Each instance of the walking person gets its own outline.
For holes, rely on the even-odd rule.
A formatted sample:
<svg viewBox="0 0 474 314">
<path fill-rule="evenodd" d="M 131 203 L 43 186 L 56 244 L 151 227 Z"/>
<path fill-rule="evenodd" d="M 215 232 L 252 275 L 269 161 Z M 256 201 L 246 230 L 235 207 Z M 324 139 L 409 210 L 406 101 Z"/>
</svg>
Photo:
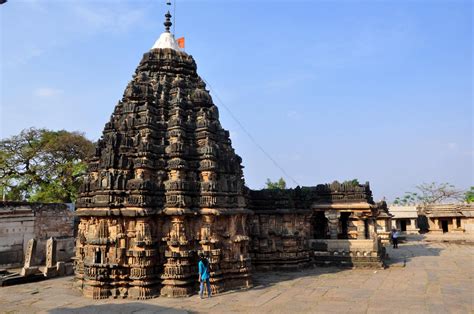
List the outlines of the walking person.
<svg viewBox="0 0 474 314">
<path fill-rule="evenodd" d="M 211 296 L 211 292 L 210 279 L 209 281 L 210 276 L 209 263 L 208 259 L 207 259 L 202 252 L 199 256 L 200 260 L 198 264 L 199 278 L 200 286 L 200 290 L 199 294 L 201 299 L 203 298 L 204 287 L 204 283 L 206 285 L 208 298 L 212 297 Z"/>
<path fill-rule="evenodd" d="M 398 243 L 399 233 L 397 229 L 393 228 L 391 234 L 392 242 L 393 244 L 393 248 L 398 248 Z"/>
</svg>

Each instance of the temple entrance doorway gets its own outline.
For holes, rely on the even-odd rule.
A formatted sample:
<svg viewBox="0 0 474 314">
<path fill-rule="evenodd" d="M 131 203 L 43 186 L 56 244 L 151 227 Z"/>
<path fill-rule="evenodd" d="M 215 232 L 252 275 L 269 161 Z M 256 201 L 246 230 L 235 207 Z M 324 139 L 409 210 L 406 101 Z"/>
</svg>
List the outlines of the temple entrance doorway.
<svg viewBox="0 0 474 314">
<path fill-rule="evenodd" d="M 95 253 L 95 263 L 100 264 L 102 264 L 102 255 L 100 250 L 97 250 Z"/>
<path fill-rule="evenodd" d="M 341 212 L 340 215 L 339 221 L 340 233 L 338 236 L 339 239 L 348 239 L 348 228 L 349 216 L 352 214 L 349 212 Z"/>
<path fill-rule="evenodd" d="M 326 217 L 325 216 L 324 212 L 320 211 L 314 214 L 313 219 L 313 230 L 314 238 L 317 239 L 324 239 L 329 238 L 328 235 L 328 221 Z"/>
<path fill-rule="evenodd" d="M 448 221 L 446 220 L 441 220 L 441 224 L 443 233 L 447 233 L 448 231 Z"/>
<path fill-rule="evenodd" d="M 400 228 L 402 232 L 406 232 L 407 228 L 405 227 L 407 227 L 407 223 L 406 220 L 401 220 L 400 223 Z"/>
</svg>

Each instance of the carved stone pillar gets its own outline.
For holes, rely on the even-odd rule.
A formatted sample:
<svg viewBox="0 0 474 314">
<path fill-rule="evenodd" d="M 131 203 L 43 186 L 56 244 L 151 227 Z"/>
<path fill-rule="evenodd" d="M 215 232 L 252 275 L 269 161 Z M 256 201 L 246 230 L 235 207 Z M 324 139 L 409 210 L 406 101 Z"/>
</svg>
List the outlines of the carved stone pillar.
<svg viewBox="0 0 474 314">
<path fill-rule="evenodd" d="M 357 230 L 357 239 L 365 239 L 366 237 L 366 225 L 365 220 L 361 219 L 357 219 L 359 220 L 354 221 L 355 226 L 356 224 Z"/>
<path fill-rule="evenodd" d="M 327 210 L 329 211 L 325 211 L 325 217 L 327 218 L 328 222 L 328 227 L 330 235 L 330 239 L 337 239 L 338 235 L 338 226 L 339 222 L 340 212 L 335 210 Z"/>
<path fill-rule="evenodd" d="M 33 264 L 35 256 L 34 256 L 36 248 L 36 239 L 30 239 L 28 242 L 27 250 L 25 256 L 24 268 L 29 268 L 34 265 Z"/>
<path fill-rule="evenodd" d="M 130 240 L 131 243 L 128 252 L 131 263 L 129 261 L 129 278 L 130 280 L 128 292 L 128 296 L 137 299 L 147 299 L 156 295 L 159 282 L 157 270 L 160 267 L 156 264 L 160 261 L 158 254 L 158 247 L 153 228 L 156 224 L 145 218 L 143 219 L 137 219 L 133 227 L 129 226 L 130 234 L 134 236 Z M 116 248 L 118 257 L 115 262 L 119 261 L 123 258 L 119 243 L 116 242 Z M 114 297 L 122 295 L 120 289 L 112 290 Z M 109 276 L 116 280 L 121 275 L 118 273 L 114 273 Z"/>
<path fill-rule="evenodd" d="M 161 295 L 171 297 L 180 297 L 189 296 L 194 293 L 194 285 L 196 281 L 196 269 L 192 269 L 191 259 L 193 254 L 192 248 L 190 247 L 191 243 L 187 237 L 185 225 L 185 216 L 172 216 L 169 236 L 162 239 L 166 242 L 167 248 L 165 252 L 166 263 L 164 264 L 163 273 L 161 277 L 162 283 Z"/>
<path fill-rule="evenodd" d="M 418 232 L 419 227 L 418 226 L 417 219 L 415 218 L 416 219 L 412 219 L 411 222 L 411 228 L 414 232 Z"/>
<path fill-rule="evenodd" d="M 44 270 L 44 276 L 49 277 L 53 277 L 57 275 L 56 268 L 56 240 L 52 237 L 47 240 L 46 245 L 46 264 Z"/>
<path fill-rule="evenodd" d="M 375 235 L 376 237 L 375 219 L 371 218 L 368 218 L 367 221 L 369 239 L 374 239 Z"/>
<path fill-rule="evenodd" d="M 441 231 L 439 229 L 438 219 L 434 218 L 428 218 L 429 230 L 431 232 L 437 232 Z"/>
<path fill-rule="evenodd" d="M 201 252 L 208 258 L 210 271 L 210 275 L 211 289 L 213 294 L 221 292 L 225 289 L 225 283 L 223 279 L 222 272 L 220 268 L 221 254 L 221 250 L 219 247 L 220 242 L 214 229 L 212 225 L 216 224 L 216 220 L 214 215 L 202 215 L 202 223 L 200 235 Z"/>
<path fill-rule="evenodd" d="M 26 249 L 24 265 L 21 271 L 21 275 L 24 276 L 28 276 L 34 274 L 39 269 L 36 267 L 32 267 L 35 260 L 36 243 L 37 245 L 36 239 L 30 239 L 28 242 L 27 251 Z"/>
</svg>

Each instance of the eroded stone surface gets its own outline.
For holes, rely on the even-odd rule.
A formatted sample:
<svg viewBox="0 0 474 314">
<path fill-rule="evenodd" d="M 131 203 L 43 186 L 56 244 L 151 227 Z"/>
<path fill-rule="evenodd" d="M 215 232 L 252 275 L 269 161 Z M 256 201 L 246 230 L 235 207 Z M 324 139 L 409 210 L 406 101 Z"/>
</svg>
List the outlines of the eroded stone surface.
<svg viewBox="0 0 474 314">
<path fill-rule="evenodd" d="M 121 297 L 144 299 L 159 295 L 178 297 L 194 293 L 197 275 L 197 253 L 201 251 L 210 257 L 212 291 L 218 292 L 228 289 L 245 288 L 251 286 L 247 217 L 243 192 L 244 184 L 240 157 L 233 150 L 228 132 L 221 127 L 217 108 L 213 103 L 203 81 L 196 73 L 196 65 L 192 57 L 183 52 L 170 49 L 154 49 L 144 55 L 132 80 L 127 87 L 99 141 L 96 153 L 89 165 L 89 171 L 77 203 L 77 212 L 81 217 L 78 231 L 76 272 L 79 286 L 85 294 L 94 298 Z"/>
</svg>

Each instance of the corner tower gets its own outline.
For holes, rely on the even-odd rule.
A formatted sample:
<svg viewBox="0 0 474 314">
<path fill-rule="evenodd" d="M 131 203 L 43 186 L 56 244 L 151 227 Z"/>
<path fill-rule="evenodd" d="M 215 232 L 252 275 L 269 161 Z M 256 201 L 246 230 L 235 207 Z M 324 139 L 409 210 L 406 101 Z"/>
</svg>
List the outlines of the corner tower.
<svg viewBox="0 0 474 314">
<path fill-rule="evenodd" d="M 111 297 L 149 298 L 161 295 L 175 297 L 191 295 L 197 291 L 197 255 L 200 251 L 209 256 L 212 288 L 214 293 L 229 289 L 249 287 L 251 283 L 248 243 L 247 211 L 243 194 L 244 182 L 240 157 L 233 150 L 228 132 L 221 127 L 217 110 L 203 80 L 198 76 L 194 59 L 179 48 L 170 30 L 170 12 L 166 16 L 165 29 L 150 51 L 145 53 L 122 97 L 118 103 L 97 144 L 95 156 L 90 160 L 88 171 L 76 206 L 80 221 L 76 246 L 76 283 L 85 295 L 96 299 Z"/>
</svg>

